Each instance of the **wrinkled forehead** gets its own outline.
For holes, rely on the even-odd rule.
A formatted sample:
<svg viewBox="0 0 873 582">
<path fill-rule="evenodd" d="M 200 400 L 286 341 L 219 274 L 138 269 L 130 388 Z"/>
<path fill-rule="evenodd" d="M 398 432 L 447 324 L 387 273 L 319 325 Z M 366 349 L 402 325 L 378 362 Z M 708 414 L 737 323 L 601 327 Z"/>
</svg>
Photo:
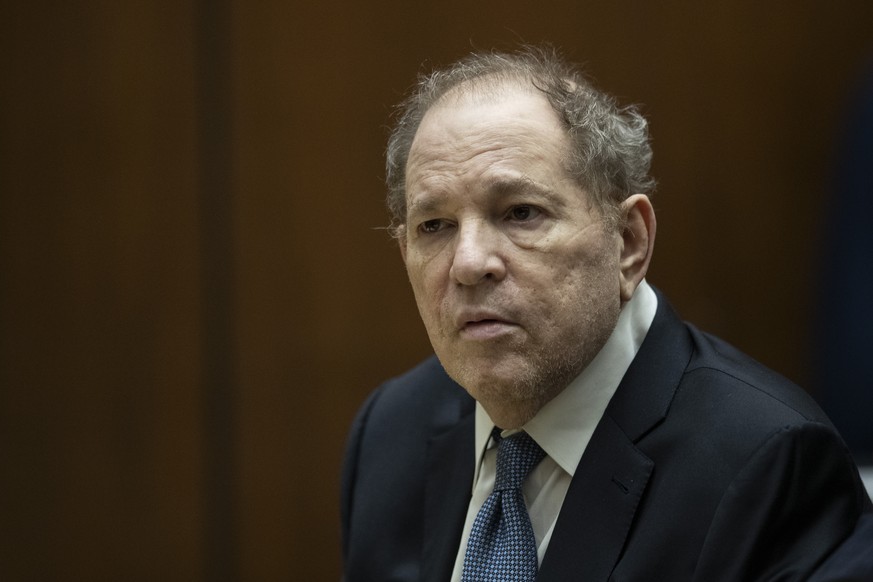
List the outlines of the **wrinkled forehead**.
<svg viewBox="0 0 873 582">
<path fill-rule="evenodd" d="M 406 168 L 418 158 L 419 150 L 425 149 L 430 156 L 436 154 L 435 150 L 462 152 L 467 146 L 475 149 L 511 145 L 519 149 L 536 149 L 546 143 L 557 148 L 562 154 L 566 154 L 569 138 L 559 116 L 543 93 L 528 83 L 498 81 L 487 79 L 466 83 L 445 94 L 422 118 L 410 149 Z"/>
<path fill-rule="evenodd" d="M 408 152 L 407 164 L 423 143 L 443 142 L 443 146 L 451 148 L 468 138 L 491 135 L 494 140 L 529 131 L 539 134 L 548 134 L 549 140 L 562 149 L 562 159 L 571 152 L 570 135 L 561 115 L 555 108 L 545 92 L 539 88 L 531 78 L 514 75 L 492 75 L 475 78 L 457 85 L 438 98 L 422 117 L 417 128 Z M 517 145 L 526 148 L 524 141 Z"/>
<path fill-rule="evenodd" d="M 456 189 L 463 183 L 463 189 L 484 189 L 496 192 L 530 190 L 538 183 L 544 189 L 554 188 L 557 183 L 573 180 L 565 164 L 570 152 L 569 139 L 556 114 L 541 93 L 517 88 L 502 88 L 500 93 L 467 93 L 463 95 L 452 95 L 423 119 L 409 154 L 406 170 L 406 199 L 408 203 L 425 193 L 432 194 Z"/>
</svg>

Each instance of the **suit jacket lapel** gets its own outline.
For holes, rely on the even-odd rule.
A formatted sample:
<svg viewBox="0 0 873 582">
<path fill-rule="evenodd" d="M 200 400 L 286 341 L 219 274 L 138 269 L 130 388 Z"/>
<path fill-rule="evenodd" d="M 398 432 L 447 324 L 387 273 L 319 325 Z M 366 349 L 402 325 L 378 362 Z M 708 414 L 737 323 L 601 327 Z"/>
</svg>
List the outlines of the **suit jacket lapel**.
<svg viewBox="0 0 873 582">
<path fill-rule="evenodd" d="M 450 579 L 457 552 L 471 494 L 475 458 L 474 449 L 474 404 L 471 397 L 460 404 L 462 420 L 457 420 L 457 411 L 454 422 L 446 421 L 452 427 L 438 434 L 431 439 L 428 450 L 424 516 L 424 543 L 422 561 L 422 581 L 443 582 Z"/>
<path fill-rule="evenodd" d="M 691 356 L 691 343 L 686 329 L 675 315 L 663 296 L 659 294 L 658 312 L 644 342 L 606 410 L 578 466 L 564 502 L 537 579 L 541 582 L 554 582 L 579 577 L 595 582 L 608 580 L 622 551 L 654 466 L 653 462 L 636 447 L 635 443 L 660 423 L 666 415 L 678 384 Z"/>
<path fill-rule="evenodd" d="M 567 580 L 569 575 L 588 581 L 607 580 L 623 547 L 638 505 L 648 482 L 654 463 L 637 450 L 611 418 L 605 416 L 598 426 L 573 478 L 563 505 L 537 579 L 543 582 Z"/>
</svg>

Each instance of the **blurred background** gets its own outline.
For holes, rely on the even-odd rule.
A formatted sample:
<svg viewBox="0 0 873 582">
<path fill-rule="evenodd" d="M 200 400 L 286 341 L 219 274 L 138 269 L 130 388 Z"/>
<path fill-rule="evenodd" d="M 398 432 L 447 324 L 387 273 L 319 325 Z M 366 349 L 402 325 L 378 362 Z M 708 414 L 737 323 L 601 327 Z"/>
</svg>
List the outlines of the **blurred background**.
<svg viewBox="0 0 873 582">
<path fill-rule="evenodd" d="M 346 430 L 359 404 L 374 386 L 430 353 L 396 247 L 384 232 L 382 152 L 392 109 L 421 69 L 449 62 L 474 49 L 512 48 L 521 42 L 551 41 L 624 102 L 641 104 L 653 131 L 659 232 L 650 281 L 665 291 L 681 315 L 731 342 L 806 387 L 820 399 L 841 402 L 857 455 L 864 457 L 870 432 L 870 328 L 862 322 L 870 284 L 870 167 L 850 137 L 873 97 L 862 97 L 873 59 L 873 5 L 869 0 L 528 2 L 512 0 L 418 2 L 402 1 L 69 0 L 65 2 L 4 2 L 0 8 L 0 580 L 337 580 L 340 573 L 337 485 Z M 855 362 L 861 375 L 833 382 L 827 369 L 846 372 L 846 365 L 824 362 L 827 355 Z M 850 418 L 861 410 L 868 422 L 860 429 Z"/>
</svg>

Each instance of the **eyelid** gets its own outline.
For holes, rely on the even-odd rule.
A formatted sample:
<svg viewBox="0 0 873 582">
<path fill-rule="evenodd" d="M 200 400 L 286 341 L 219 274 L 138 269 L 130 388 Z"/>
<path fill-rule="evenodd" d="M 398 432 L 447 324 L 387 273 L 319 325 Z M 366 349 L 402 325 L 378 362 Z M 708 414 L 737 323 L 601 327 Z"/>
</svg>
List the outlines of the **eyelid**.
<svg viewBox="0 0 873 582">
<path fill-rule="evenodd" d="M 515 219 L 525 222 L 535 219 L 545 214 L 545 210 L 539 205 L 528 203 L 518 203 L 509 207 L 505 214 L 508 218 L 513 219 L 512 215 L 514 211 L 520 208 L 526 208 L 530 210 L 531 216 L 525 219 Z"/>
<path fill-rule="evenodd" d="M 423 235 L 429 235 L 438 233 L 446 229 L 450 224 L 445 219 L 437 218 L 433 218 L 429 219 L 426 219 L 419 222 L 416 228 L 417 232 Z M 426 230 L 425 227 L 429 223 L 436 223 L 436 230 Z"/>
</svg>

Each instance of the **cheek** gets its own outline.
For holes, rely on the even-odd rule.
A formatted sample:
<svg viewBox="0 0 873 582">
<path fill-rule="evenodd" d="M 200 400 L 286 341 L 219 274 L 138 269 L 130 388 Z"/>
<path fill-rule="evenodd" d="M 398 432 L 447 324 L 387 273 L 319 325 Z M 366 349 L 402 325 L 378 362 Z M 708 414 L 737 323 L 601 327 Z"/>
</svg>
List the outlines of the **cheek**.
<svg viewBox="0 0 873 582">
<path fill-rule="evenodd" d="M 614 240 L 608 237 L 600 236 L 587 237 L 568 248 L 566 252 L 561 254 L 562 259 L 557 268 L 566 270 L 569 279 L 575 279 L 578 284 L 584 285 L 589 280 L 604 280 L 614 273 L 617 282 L 620 254 L 618 246 Z"/>
<path fill-rule="evenodd" d="M 552 287 L 573 288 L 580 286 L 585 286 L 586 282 L 593 277 L 599 277 L 607 268 L 608 262 L 605 255 L 599 252 L 593 252 L 589 249 L 582 250 L 576 249 L 564 249 L 564 252 L 551 252 L 540 256 L 539 267 L 534 268 L 540 272 L 540 285 Z"/>
<path fill-rule="evenodd" d="M 440 276 L 432 263 L 423 266 L 420 262 L 407 262 L 407 274 L 422 318 L 426 321 L 434 318 L 442 299 L 444 285 L 440 285 Z"/>
<path fill-rule="evenodd" d="M 419 261 L 407 261 L 406 267 L 408 278 L 415 288 L 422 286 L 424 282 L 426 282 L 428 275 L 428 269 Z"/>
<path fill-rule="evenodd" d="M 580 309 L 589 310 L 609 301 L 610 295 L 615 295 L 617 301 L 619 296 L 619 281 L 617 264 L 608 253 L 577 252 L 564 255 L 558 260 L 553 260 L 544 274 L 540 275 L 538 285 L 541 292 L 540 297 L 533 300 L 556 313 L 565 313 L 569 310 L 574 311 Z"/>
</svg>

